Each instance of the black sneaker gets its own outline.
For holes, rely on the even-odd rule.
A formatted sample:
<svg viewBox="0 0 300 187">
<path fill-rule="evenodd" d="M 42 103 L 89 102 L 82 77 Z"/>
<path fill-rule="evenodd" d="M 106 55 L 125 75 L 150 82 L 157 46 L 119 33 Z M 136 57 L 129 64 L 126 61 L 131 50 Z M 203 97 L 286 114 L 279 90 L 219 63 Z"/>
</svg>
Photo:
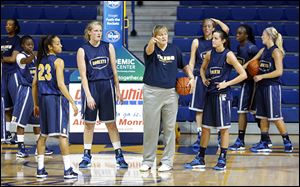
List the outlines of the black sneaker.
<svg viewBox="0 0 300 187">
<path fill-rule="evenodd" d="M 37 173 L 36 177 L 39 178 L 45 178 L 49 175 L 48 174 L 45 169 L 46 168 L 43 168 L 40 170 L 37 169 Z"/>
<path fill-rule="evenodd" d="M 119 149 L 115 150 L 116 156 L 116 163 L 118 167 L 123 168 L 128 168 L 128 164 L 126 162 L 122 153 L 122 151 L 119 147 Z"/>
<path fill-rule="evenodd" d="M 70 169 L 64 171 L 64 179 L 69 179 L 78 178 L 78 174 L 75 172 L 74 172 L 72 167 L 68 168 Z"/>
<path fill-rule="evenodd" d="M 224 158 L 219 158 L 217 163 L 216 166 L 213 167 L 214 170 L 225 170 L 226 168 L 226 159 Z"/>
</svg>

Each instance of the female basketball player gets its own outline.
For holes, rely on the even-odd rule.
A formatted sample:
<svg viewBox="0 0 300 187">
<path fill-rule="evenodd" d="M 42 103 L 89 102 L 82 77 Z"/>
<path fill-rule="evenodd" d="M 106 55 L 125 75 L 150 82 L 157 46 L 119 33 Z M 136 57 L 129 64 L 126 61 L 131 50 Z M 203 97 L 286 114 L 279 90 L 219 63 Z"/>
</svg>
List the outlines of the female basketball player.
<svg viewBox="0 0 300 187">
<path fill-rule="evenodd" d="M 196 111 L 197 137 L 197 141 L 193 144 L 193 148 L 198 151 L 199 150 L 201 135 L 201 128 L 203 112 L 204 104 L 204 99 L 207 91 L 201 80 L 200 73 L 200 68 L 204 57 L 207 52 L 212 49 L 212 34 L 215 29 L 217 23 L 221 28 L 223 30 L 228 34 L 229 30 L 228 26 L 221 21 L 216 19 L 211 18 L 209 19 L 204 19 L 202 28 L 203 32 L 203 37 L 194 39 L 192 43 L 191 50 L 190 59 L 189 64 L 193 71 L 195 78 L 195 87 L 189 109 L 195 111 Z"/>
<path fill-rule="evenodd" d="M 140 171 L 146 171 L 150 170 L 155 159 L 160 126 L 162 124 L 164 135 L 165 149 L 161 161 L 162 165 L 158 169 L 158 171 L 168 171 L 172 169 L 173 165 L 173 160 L 175 152 L 175 128 L 178 105 L 178 95 L 175 90 L 177 68 L 183 69 L 190 79 L 189 83 L 192 92 L 194 85 L 194 77 L 192 71 L 189 66 L 182 61 L 182 55 L 180 50 L 175 45 L 168 43 L 168 29 L 162 25 L 156 25 L 153 30 L 152 35 L 153 36 L 149 41 L 144 50 L 145 70 L 143 81 L 145 83 L 143 89 L 143 100 L 144 98 L 143 113 L 144 129 L 143 144 L 144 148 L 142 166 L 140 167 Z"/>
<path fill-rule="evenodd" d="M 280 133 L 283 139 L 284 147 L 285 152 L 293 152 L 293 147 L 288 135 L 283 119 L 281 109 L 281 83 L 280 78 L 283 72 L 283 60 L 285 53 L 283 46 L 283 42 L 281 34 L 273 27 L 267 27 L 263 32 L 262 37 L 262 41 L 265 47 L 261 49 L 257 55 L 252 59 L 259 59 L 260 63 L 259 74 L 254 77 L 254 80 L 257 84 L 257 91 L 256 97 L 257 109 L 256 118 L 260 118 L 260 124 L 262 136 L 262 139 L 260 143 L 250 149 L 253 152 L 267 152 L 271 151 L 268 145 L 267 133 L 269 128 L 269 122 L 273 122 L 276 126 Z"/>
<path fill-rule="evenodd" d="M 87 26 L 85 30 L 85 37 L 87 42 L 78 49 L 77 56 L 77 62 L 82 82 L 82 112 L 85 123 L 84 136 L 84 154 L 83 159 L 79 165 L 80 168 L 86 168 L 91 166 L 91 149 L 95 124 L 97 117 L 97 112 L 100 121 L 106 124 L 111 141 L 115 151 L 116 163 L 120 168 L 128 168 L 128 164 L 125 162 L 123 154 L 122 155 L 121 144 L 119 134 L 116 124 L 116 110 L 115 112 L 116 103 L 115 99 L 122 101 L 120 92 L 118 76 L 116 66 L 116 59 L 115 50 L 112 44 L 110 44 L 101 40 L 102 36 L 102 26 L 100 22 L 96 21 L 92 21 Z"/>
<path fill-rule="evenodd" d="M 16 134 L 13 139 L 11 134 L 9 131 L 10 127 L 10 123 L 12 119 L 12 112 L 15 101 L 18 86 L 17 69 L 16 58 L 17 54 L 21 51 L 20 42 L 20 37 L 17 35 L 20 33 L 20 29 L 19 22 L 15 19 L 6 19 L 6 31 L 8 36 L 1 39 L 1 56 L 3 64 L 2 74 L 3 72 L 2 81 L 3 87 L 2 87 L 4 95 L 6 120 L 7 124 L 6 129 L 8 130 L 6 133 L 6 141 L 9 141 L 14 144 L 16 143 L 17 139 Z"/>
<path fill-rule="evenodd" d="M 37 173 L 36 178 L 45 178 L 48 174 L 45 169 L 44 163 L 45 143 L 48 136 L 58 137 L 61 152 L 64 164 L 64 178 L 68 179 L 73 178 L 77 178 L 78 174 L 73 171 L 71 164 L 69 153 L 68 130 L 68 102 L 70 102 L 74 111 L 74 115 L 77 115 L 78 111 L 73 99 L 72 99 L 64 82 L 64 61 L 56 56 L 58 54 L 62 52 L 62 46 L 59 37 L 54 35 L 49 35 L 42 38 L 38 48 L 37 62 L 36 64 L 37 70 L 34 77 L 32 85 L 32 93 L 34 104 L 34 114 L 36 117 L 40 116 L 41 134 L 37 142 L 38 154 L 37 158 L 38 164 Z"/>
<path fill-rule="evenodd" d="M 231 105 L 230 86 L 238 83 L 247 78 L 247 75 L 241 64 L 238 61 L 233 52 L 229 50 L 229 37 L 224 31 L 220 30 L 221 31 L 214 31 L 212 41 L 213 49 L 206 54 L 200 70 L 200 74 L 204 85 L 207 86 L 207 94 L 205 99 L 206 101 L 204 107 L 204 117 L 202 129 L 202 134 L 200 144 L 200 150 L 192 162 L 185 164 L 185 168 L 205 168 L 205 163 L 204 159 L 206 148 L 207 148 L 210 136 L 210 129 L 215 128 L 220 129 L 221 137 L 221 149 L 219 158 L 217 164 L 214 168 L 216 170 L 224 170 L 226 167 L 226 155 L 229 142 L 229 131 L 231 120 Z M 229 81 L 229 78 L 233 66 L 239 75 L 234 79 Z"/>
<path fill-rule="evenodd" d="M 229 146 L 229 150 L 237 151 L 240 150 L 245 150 L 245 145 L 244 140 L 247 124 L 247 113 L 250 112 L 254 114 L 256 109 L 255 106 L 255 89 L 256 85 L 253 79 L 250 77 L 241 83 L 242 87 L 241 88 L 241 92 L 238 110 L 238 117 L 239 115 L 238 122 L 239 124 L 238 137 L 233 145 Z M 253 33 L 252 29 L 249 25 L 243 24 L 237 28 L 236 38 L 239 43 L 237 50 L 237 58 L 242 65 L 243 65 L 250 60 L 257 54 L 258 50 L 257 46 L 255 44 L 255 37 Z M 268 140 L 270 147 L 272 144 L 268 134 Z M 257 120 L 258 125 L 259 127 L 259 120 Z"/>
<path fill-rule="evenodd" d="M 21 46 L 23 51 L 17 55 L 16 59 L 18 67 L 17 68 L 17 73 L 19 80 L 19 84 L 14 107 L 13 115 L 11 123 L 17 125 L 17 135 L 18 147 L 19 151 L 17 153 L 17 157 L 23 158 L 29 156 L 25 148 L 24 141 L 24 128 L 29 124 L 33 126 L 33 130 L 37 141 L 39 137 L 40 133 L 40 126 L 39 119 L 34 117 L 33 112 L 33 106 L 32 91 L 31 87 L 33 78 L 36 70 L 35 66 L 35 62 L 36 58 L 33 52 L 34 47 L 34 43 L 32 37 L 27 35 L 21 38 Z M 45 155 L 52 155 L 53 151 L 46 149 Z"/>
</svg>

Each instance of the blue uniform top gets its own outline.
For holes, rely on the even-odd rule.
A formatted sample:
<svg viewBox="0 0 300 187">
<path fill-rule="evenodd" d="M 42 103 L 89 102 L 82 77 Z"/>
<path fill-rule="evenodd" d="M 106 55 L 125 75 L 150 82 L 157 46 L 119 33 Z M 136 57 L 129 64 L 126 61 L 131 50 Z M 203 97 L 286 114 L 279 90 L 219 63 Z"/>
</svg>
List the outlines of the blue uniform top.
<svg viewBox="0 0 300 187">
<path fill-rule="evenodd" d="M 58 87 L 56 73 L 55 65 L 54 63 L 57 58 L 57 56 L 55 55 L 50 55 L 46 57 L 44 57 L 41 61 L 41 62 L 38 67 L 38 73 L 37 71 L 38 79 L 38 85 L 39 95 L 61 95 L 61 92 Z"/>
<path fill-rule="evenodd" d="M 207 40 L 203 37 L 202 37 L 198 39 L 198 47 L 196 51 L 196 55 L 195 64 L 193 72 L 195 76 L 200 76 L 200 69 L 204 59 L 205 55 L 208 51 L 212 49 L 212 40 Z"/>
<path fill-rule="evenodd" d="M 265 47 L 263 52 L 259 60 L 260 60 L 259 75 L 262 74 L 264 74 L 272 72 L 276 70 L 275 63 L 274 58 L 273 60 L 272 54 L 274 50 L 274 49 L 279 48 L 275 45 L 272 46 L 272 47 L 268 49 L 269 48 Z M 262 85 L 266 86 L 273 85 L 279 85 L 281 84 L 280 77 L 274 77 L 276 78 L 267 79 L 263 79 L 257 83 L 259 84 L 257 85 Z"/>
<path fill-rule="evenodd" d="M 146 50 L 147 44 L 144 49 L 145 69 L 143 80 L 144 83 L 148 85 L 163 88 L 175 88 L 176 82 L 176 76 L 178 72 L 177 68 L 181 68 L 180 69 L 184 68 L 187 64 L 186 62 L 183 62 L 182 54 L 178 47 L 172 44 L 168 43 L 166 48 L 164 51 L 160 49 L 156 44 L 154 50 L 153 54 L 148 55 L 146 54 Z"/>
<path fill-rule="evenodd" d="M 22 64 L 20 63 L 21 59 L 26 58 L 27 58 L 31 55 L 26 54 L 25 52 L 21 52 L 21 53 L 17 55 L 17 59 L 18 67 L 17 73 L 19 80 L 19 84 L 25 86 L 30 86 L 31 88 L 32 84 L 33 78 L 35 74 L 36 69 L 35 64 L 35 60 L 28 64 Z"/>
<path fill-rule="evenodd" d="M 3 52 L 3 57 L 7 57 L 11 56 L 14 50 L 19 52 L 22 50 L 20 46 L 20 37 L 16 35 L 13 37 L 5 37 L 2 39 L 1 40 L 1 52 Z M 4 73 L 14 73 L 17 71 L 17 67 L 16 63 L 3 63 L 3 69 L 2 69 Z"/>
<path fill-rule="evenodd" d="M 113 78 L 113 73 L 110 61 L 109 50 L 109 43 L 102 41 L 101 41 L 99 46 L 95 47 L 93 46 L 88 42 L 81 46 L 83 49 L 85 53 L 86 73 L 88 81 L 104 80 L 108 80 Z"/>
<path fill-rule="evenodd" d="M 227 49 L 223 50 L 222 52 L 218 52 L 213 48 L 211 51 L 210 61 L 207 68 L 206 73 L 206 79 L 210 79 L 210 83 L 208 87 L 208 93 L 213 94 L 228 93 L 226 92 L 230 91 L 230 87 L 228 87 L 224 89 L 218 90 L 217 85 L 218 83 L 229 80 L 231 71 L 232 69 L 232 65 L 231 65 L 226 62 L 227 57 L 227 53 L 231 50 Z"/>
</svg>

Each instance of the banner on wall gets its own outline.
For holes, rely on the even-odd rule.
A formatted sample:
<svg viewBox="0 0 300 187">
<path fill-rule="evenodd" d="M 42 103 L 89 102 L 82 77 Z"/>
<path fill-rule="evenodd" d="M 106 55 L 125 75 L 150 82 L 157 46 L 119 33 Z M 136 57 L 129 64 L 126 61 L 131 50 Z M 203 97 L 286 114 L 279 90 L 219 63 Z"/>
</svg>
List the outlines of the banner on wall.
<svg viewBox="0 0 300 187">
<path fill-rule="evenodd" d="M 142 115 L 143 107 L 143 95 L 142 91 L 143 83 L 121 83 L 120 85 L 121 95 L 123 96 L 124 100 L 123 104 L 117 103 L 116 108 L 116 122 L 119 132 L 143 132 L 143 119 Z M 78 115 L 74 117 L 73 108 L 70 106 L 70 111 L 69 115 L 70 123 L 70 133 L 79 133 L 77 132 L 84 133 L 84 123 L 82 119 L 81 108 L 81 83 L 73 83 L 69 85 L 70 95 L 75 99 L 75 103 L 79 110 Z M 107 129 L 104 123 L 102 123 L 97 119 L 94 132 L 107 132 Z"/>
</svg>

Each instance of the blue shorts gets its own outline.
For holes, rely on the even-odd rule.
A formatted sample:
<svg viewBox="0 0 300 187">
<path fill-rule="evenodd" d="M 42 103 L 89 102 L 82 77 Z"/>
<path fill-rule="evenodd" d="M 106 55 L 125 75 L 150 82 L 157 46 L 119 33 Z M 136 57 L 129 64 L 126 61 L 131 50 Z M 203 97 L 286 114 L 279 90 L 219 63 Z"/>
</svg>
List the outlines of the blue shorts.
<svg viewBox="0 0 300 187">
<path fill-rule="evenodd" d="M 94 99 L 96 103 L 96 108 L 95 110 L 91 110 L 87 105 L 86 97 L 85 96 L 84 91 L 80 92 L 82 93 L 82 112 L 84 121 L 88 123 L 95 123 L 97 118 L 97 112 L 100 121 L 105 123 L 114 122 L 116 117 L 116 104 L 115 100 L 116 96 L 115 93 L 115 89 L 113 80 L 99 80 L 97 81 L 89 82 L 89 87 L 91 94 L 91 95 Z"/>
<path fill-rule="evenodd" d="M 1 97 L 1 142 L 4 141 L 5 141 L 6 137 L 5 139 L 6 135 L 6 125 L 5 112 L 4 99 L 5 98 Z"/>
<path fill-rule="evenodd" d="M 271 120 L 269 121 L 283 119 L 281 108 L 281 86 L 279 85 L 271 85 L 269 86 L 261 86 L 257 87 L 256 94 L 256 100 L 257 106 L 256 118 L 262 119 L 266 119 Z"/>
<path fill-rule="evenodd" d="M 232 101 L 231 94 L 226 93 L 228 94 L 207 94 L 204 108 L 203 117 L 203 123 L 202 127 L 209 128 L 214 128 L 221 129 L 230 128 L 231 124 L 231 103 Z"/>
<path fill-rule="evenodd" d="M 17 94 L 16 101 L 14 107 L 12 118 L 12 123 L 24 128 L 28 125 L 27 124 L 31 125 L 35 127 L 40 127 L 39 123 L 39 119 L 34 117 L 33 112 L 34 105 L 33 103 L 32 92 L 32 88 L 28 86 L 26 86 L 20 85 Z"/>
<path fill-rule="evenodd" d="M 205 101 L 205 97 L 207 92 L 207 88 L 203 83 L 201 77 L 197 76 L 195 76 L 195 88 L 193 93 L 192 98 L 189 109 L 195 111 L 199 112 L 203 112 Z"/>
<path fill-rule="evenodd" d="M 41 95 L 39 98 L 39 107 L 41 135 L 44 136 L 61 136 L 68 137 L 68 129 L 69 109 L 69 105 L 68 101 L 64 96 L 58 95 Z"/>
<path fill-rule="evenodd" d="M 255 103 L 255 97 L 256 83 L 252 80 L 248 80 L 244 82 L 241 89 L 241 93 L 238 108 L 238 113 L 246 113 L 250 112 L 255 113 L 256 108 Z"/>
<path fill-rule="evenodd" d="M 2 78 L 2 84 L 4 84 L 1 89 L 5 89 L 1 92 L 4 93 L 5 109 L 6 111 L 9 110 L 13 109 L 14 103 L 15 105 L 15 100 L 19 84 L 18 82 L 17 73 L 8 73 L 10 74 L 3 73 Z"/>
</svg>

